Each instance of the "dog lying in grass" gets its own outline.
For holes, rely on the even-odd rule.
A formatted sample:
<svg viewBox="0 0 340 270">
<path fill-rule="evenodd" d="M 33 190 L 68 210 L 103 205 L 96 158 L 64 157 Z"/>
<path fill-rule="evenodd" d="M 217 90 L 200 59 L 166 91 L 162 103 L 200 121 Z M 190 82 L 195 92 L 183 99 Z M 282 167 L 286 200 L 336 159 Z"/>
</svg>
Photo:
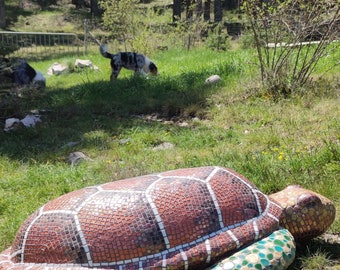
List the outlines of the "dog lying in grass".
<svg viewBox="0 0 340 270">
<path fill-rule="evenodd" d="M 111 81 L 114 81 L 118 76 L 120 72 L 123 67 L 129 70 L 135 71 L 135 74 L 141 74 L 145 76 L 149 73 L 156 75 L 158 75 L 158 70 L 156 65 L 148 58 L 145 55 L 132 52 L 120 52 L 116 54 L 112 54 L 107 51 L 107 47 L 104 45 L 100 45 L 100 53 L 106 58 L 112 59 L 110 63 L 112 71 L 110 78 Z"/>
<path fill-rule="evenodd" d="M 46 80 L 43 75 L 43 74 L 36 70 L 28 64 L 26 60 L 13 58 L 14 59 L 0 58 L 0 76 L 3 75 L 9 78 L 11 82 L 20 85 L 26 85 L 33 84 L 36 88 L 41 88 L 46 86 Z M 2 82 L 4 80 L 1 78 Z"/>
</svg>

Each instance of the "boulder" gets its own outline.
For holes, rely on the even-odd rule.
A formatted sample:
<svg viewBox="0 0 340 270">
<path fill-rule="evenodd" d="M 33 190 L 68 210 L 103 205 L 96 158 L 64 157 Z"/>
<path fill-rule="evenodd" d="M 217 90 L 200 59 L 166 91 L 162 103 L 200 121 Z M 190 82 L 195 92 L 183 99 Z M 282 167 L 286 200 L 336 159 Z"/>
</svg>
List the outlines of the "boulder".
<svg viewBox="0 0 340 270">
<path fill-rule="evenodd" d="M 56 62 L 52 64 L 48 70 L 47 74 L 50 75 L 59 75 L 68 71 L 68 67 L 64 65 L 60 64 Z"/>
</svg>

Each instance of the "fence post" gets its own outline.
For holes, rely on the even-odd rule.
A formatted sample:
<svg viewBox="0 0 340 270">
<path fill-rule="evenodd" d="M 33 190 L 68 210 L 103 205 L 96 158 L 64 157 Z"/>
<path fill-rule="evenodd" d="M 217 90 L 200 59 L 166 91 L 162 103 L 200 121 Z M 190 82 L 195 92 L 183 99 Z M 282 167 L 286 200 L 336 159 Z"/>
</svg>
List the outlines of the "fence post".
<svg viewBox="0 0 340 270">
<path fill-rule="evenodd" d="M 87 53 L 87 47 L 88 43 L 87 45 L 88 30 L 88 19 L 85 19 L 84 22 L 84 55 L 88 54 Z"/>
</svg>

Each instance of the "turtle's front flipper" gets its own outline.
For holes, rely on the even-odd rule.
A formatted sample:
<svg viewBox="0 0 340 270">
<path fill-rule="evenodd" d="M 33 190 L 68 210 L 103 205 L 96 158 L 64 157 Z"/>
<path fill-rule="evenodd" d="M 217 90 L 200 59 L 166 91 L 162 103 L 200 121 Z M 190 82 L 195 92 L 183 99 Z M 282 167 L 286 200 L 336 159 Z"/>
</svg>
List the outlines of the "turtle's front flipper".
<svg viewBox="0 0 340 270">
<path fill-rule="evenodd" d="M 286 269 L 293 261 L 295 257 L 295 252 L 296 248 L 293 236 L 285 229 L 279 229 L 266 237 L 237 252 L 231 256 L 219 262 L 209 269 L 214 270 L 258 269 L 268 269 L 277 270 Z"/>
</svg>

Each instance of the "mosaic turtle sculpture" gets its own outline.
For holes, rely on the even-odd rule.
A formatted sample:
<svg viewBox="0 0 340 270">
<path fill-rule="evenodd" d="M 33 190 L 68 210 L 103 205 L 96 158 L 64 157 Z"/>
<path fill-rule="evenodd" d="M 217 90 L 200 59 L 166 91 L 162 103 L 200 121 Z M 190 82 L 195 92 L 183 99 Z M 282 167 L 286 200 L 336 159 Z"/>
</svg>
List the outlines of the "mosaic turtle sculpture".
<svg viewBox="0 0 340 270">
<path fill-rule="evenodd" d="M 297 186 L 292 186 L 278 193 L 268 196 L 259 191 L 251 182 L 241 175 L 229 169 L 218 167 L 202 167 L 177 170 L 137 177 L 85 188 L 69 193 L 47 203 L 29 217 L 20 228 L 11 247 L 0 253 L 0 269 L 23 270 L 78 270 L 86 268 L 109 269 L 204 269 L 211 266 L 215 269 L 238 269 L 243 266 L 249 269 L 284 269 L 293 261 L 295 253 L 294 234 L 295 240 L 307 240 L 321 234 L 328 228 L 335 218 L 335 208 L 329 200 L 322 196 Z"/>
</svg>

